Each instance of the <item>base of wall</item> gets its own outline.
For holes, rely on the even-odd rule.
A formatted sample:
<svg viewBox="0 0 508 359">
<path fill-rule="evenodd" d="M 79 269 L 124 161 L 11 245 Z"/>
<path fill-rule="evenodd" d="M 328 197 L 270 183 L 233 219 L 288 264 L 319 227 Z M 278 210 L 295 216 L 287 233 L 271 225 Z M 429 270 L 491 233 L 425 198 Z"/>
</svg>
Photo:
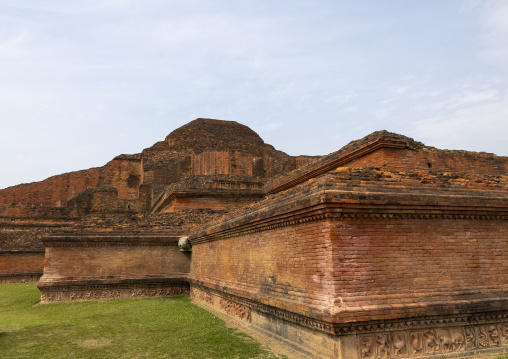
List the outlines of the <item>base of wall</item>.
<svg viewBox="0 0 508 359">
<path fill-rule="evenodd" d="M 229 319 L 242 325 L 272 340 L 274 340 L 300 353 L 304 358 L 339 358 L 337 353 L 338 343 L 337 337 L 314 329 L 302 326 L 274 316 L 266 312 L 261 311 L 241 300 L 236 301 L 230 294 L 225 295 L 212 289 L 191 284 L 191 292 L 190 297 L 192 302 L 215 314 L 225 315 Z"/>
<path fill-rule="evenodd" d="M 137 298 L 162 297 L 184 295 L 189 296 L 189 285 L 185 278 L 181 278 L 175 279 L 173 278 L 166 281 L 143 283 L 143 280 L 134 281 L 117 284 L 110 284 L 104 283 L 100 284 L 57 286 L 53 287 L 47 286 L 38 286 L 41 293 L 41 304 L 56 302 L 75 301 L 106 300 Z"/>
<path fill-rule="evenodd" d="M 40 272 L 18 273 L 16 273 L 0 274 L 0 284 L 8 284 L 29 283 L 34 283 L 38 281 L 44 272 L 40 271 Z"/>
<path fill-rule="evenodd" d="M 485 315 L 472 317 L 467 325 L 458 325 L 444 319 L 436 327 L 435 320 L 429 321 L 428 325 L 423 325 L 418 321 L 418 326 L 409 326 L 407 330 L 391 330 L 366 332 L 343 335 L 334 335 L 293 322 L 284 318 L 284 315 L 278 316 L 273 314 L 274 308 L 270 310 L 260 310 L 260 305 L 249 305 L 249 301 L 242 297 L 235 300 L 234 296 L 213 289 L 191 284 L 191 300 L 198 305 L 214 313 L 219 313 L 268 337 L 301 352 L 307 358 L 366 359 L 431 358 L 435 359 L 458 358 L 493 358 L 508 353 L 508 313 L 486 313 Z"/>
</svg>

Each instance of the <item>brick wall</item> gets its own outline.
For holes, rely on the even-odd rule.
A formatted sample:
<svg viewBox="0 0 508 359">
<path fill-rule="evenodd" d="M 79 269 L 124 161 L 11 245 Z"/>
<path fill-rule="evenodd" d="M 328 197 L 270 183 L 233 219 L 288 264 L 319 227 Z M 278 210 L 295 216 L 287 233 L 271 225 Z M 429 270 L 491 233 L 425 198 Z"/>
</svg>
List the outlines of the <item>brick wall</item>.
<svg viewBox="0 0 508 359">
<path fill-rule="evenodd" d="M 178 238 L 165 235 L 153 235 L 149 236 L 141 234 L 137 235 L 133 234 L 92 234 L 88 235 L 72 234 L 61 234 L 47 237 L 43 242 L 46 248 L 45 280 L 50 281 L 55 276 L 61 279 L 65 278 L 71 281 L 75 279 L 91 279 L 98 280 L 106 278 L 114 278 L 118 279 L 148 277 L 163 277 L 176 274 L 181 275 L 189 272 L 190 260 L 189 256 L 179 251 L 177 244 Z"/>
<path fill-rule="evenodd" d="M 375 167 L 386 170 L 407 171 L 426 171 L 431 170 L 467 174 L 478 174 L 498 176 L 508 174 L 508 158 L 499 156 L 493 154 L 450 150 L 441 150 L 424 145 L 409 138 L 384 131 L 380 131 L 367 136 L 360 140 L 352 142 L 338 151 L 322 157 L 301 166 L 284 176 L 275 178 L 268 182 L 266 186 L 267 193 L 271 194 L 286 190 L 306 181 L 334 170 L 339 167 L 352 167 L 356 168 Z"/>
<path fill-rule="evenodd" d="M 159 234 L 132 234 L 99 233 L 85 234 L 73 233 L 48 236 L 43 240 L 46 250 L 44 273 L 37 285 L 42 293 L 42 302 L 103 299 L 115 299 L 136 297 L 177 295 L 189 293 L 186 279 L 190 265 L 190 254 L 179 251 L 177 244 L 179 236 Z"/>
<path fill-rule="evenodd" d="M 354 309 L 350 316 L 340 313 L 340 322 L 407 317 L 429 314 L 428 305 L 434 304 L 433 314 L 447 314 L 461 300 L 476 299 L 481 292 L 483 298 L 507 295 L 508 264 L 505 259 L 508 255 L 508 222 L 495 220 L 447 219 L 360 219 L 329 222 L 317 222 L 200 244 L 193 248 L 194 258 L 191 274 L 192 279 L 217 288 L 226 288 L 230 292 L 257 298 L 286 310 L 321 318 L 343 308 Z M 470 305 L 467 310 L 473 312 L 483 309 Z M 291 301 L 297 301 L 300 306 L 293 306 Z M 368 312 L 361 309 L 368 306 Z"/>
<path fill-rule="evenodd" d="M 207 303 L 215 309 L 240 318 L 247 312 L 251 324 L 327 357 L 356 358 L 375 358 L 423 357 L 430 353 L 444 357 L 468 357 L 504 353 L 498 337 L 486 342 L 482 336 L 489 330 L 493 333 L 508 324 L 508 265 L 505 260 L 508 254 L 508 198 L 505 188 L 507 176 L 473 175 L 447 175 L 439 171 L 431 172 L 340 168 L 268 197 L 264 200 L 224 218 L 218 222 L 190 235 L 193 246 L 193 260 L 189 280 L 197 301 Z M 337 342 L 330 341 L 329 334 L 336 335 Z M 434 338 L 423 344 L 423 336 Z M 233 304 L 221 308 L 223 301 Z M 328 346 L 321 350 L 318 341 Z M 321 336 L 309 335 L 321 332 Z"/>
<path fill-rule="evenodd" d="M 140 161 L 135 157 L 122 156 L 111 161 L 103 167 L 68 173 L 51 177 L 43 181 L 20 185 L 0 190 L 0 213 L 7 211 L 11 208 L 18 206 L 39 207 L 37 206 L 52 207 L 65 207 L 68 201 L 86 189 L 94 187 L 98 185 L 108 185 L 117 188 L 120 199 L 130 199 L 137 198 L 138 194 L 138 186 L 140 182 Z"/>
<path fill-rule="evenodd" d="M 460 309 L 462 314 L 485 310 L 485 301 L 475 307 L 475 299 L 502 298 L 508 296 L 508 221 L 484 218 L 447 219 L 436 214 L 436 218 L 386 218 L 371 219 L 367 218 L 343 219 L 335 222 L 332 237 L 335 291 L 336 295 L 335 305 L 339 308 L 356 307 L 356 312 L 349 317 L 341 313 L 341 321 L 353 321 L 443 314 L 460 308 L 460 301 L 472 301 Z M 363 315 L 360 307 L 370 307 Z M 428 307 L 432 303 L 436 308 Z M 494 304 L 491 310 L 496 309 Z"/>
<path fill-rule="evenodd" d="M 438 170 L 452 172 L 475 174 L 502 175 L 508 174 L 508 158 L 485 153 L 428 149 L 413 150 L 407 149 L 397 149 L 383 148 L 352 161 L 344 163 L 343 166 L 354 167 L 367 167 L 372 166 L 391 170 L 406 171 L 417 171 Z"/>
<path fill-rule="evenodd" d="M 43 249 L 40 239 L 46 234 L 51 232 L 67 230 L 76 223 L 77 218 L 67 217 L 26 217 L 22 216 L 10 217 L 2 217 L 0 219 L 0 248 L 7 249 L 16 249 L 25 250 L 31 248 L 36 248 Z"/>
<path fill-rule="evenodd" d="M 308 315 L 329 303 L 331 293 L 330 289 L 333 284 L 333 272 L 331 249 L 331 243 L 327 234 L 330 229 L 328 222 L 313 222 L 303 226 L 292 226 L 200 244 L 193 247 L 193 259 L 191 271 L 192 280 L 213 288 L 219 288 L 223 291 L 259 300 L 265 304 Z"/>
<path fill-rule="evenodd" d="M 253 166 L 255 158 L 252 154 L 235 151 L 230 152 L 228 151 L 206 151 L 192 156 L 192 174 L 197 175 L 229 174 L 251 176 L 253 175 Z"/>
<path fill-rule="evenodd" d="M 0 250 L 0 283 L 12 283 L 36 281 L 42 274 L 44 263 L 44 250 L 30 251 L 14 251 Z"/>
<path fill-rule="evenodd" d="M 222 210 L 228 211 L 256 202 L 260 196 L 254 197 L 230 196 L 232 197 L 209 197 L 196 195 L 196 197 L 175 197 L 168 206 L 164 207 L 161 213 L 167 213 L 190 209 L 199 209 Z"/>
</svg>

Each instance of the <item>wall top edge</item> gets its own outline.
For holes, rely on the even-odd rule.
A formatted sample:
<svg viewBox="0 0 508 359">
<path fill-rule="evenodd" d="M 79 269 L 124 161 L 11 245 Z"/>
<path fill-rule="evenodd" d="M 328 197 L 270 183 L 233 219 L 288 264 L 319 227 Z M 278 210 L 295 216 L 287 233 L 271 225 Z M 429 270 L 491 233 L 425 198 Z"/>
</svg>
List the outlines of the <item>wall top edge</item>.
<svg viewBox="0 0 508 359">
<path fill-rule="evenodd" d="M 61 290 L 62 288 L 67 289 L 88 287 L 95 286 L 112 286 L 135 285 L 159 285 L 184 282 L 182 283 L 187 283 L 187 273 L 176 273 L 172 276 L 154 277 L 126 278 L 118 277 L 96 278 L 62 278 L 57 281 L 53 281 L 50 276 L 43 275 L 37 283 L 38 288 L 50 289 L 52 288 Z"/>
<path fill-rule="evenodd" d="M 123 234 L 119 233 L 115 234 L 110 233 L 106 234 L 98 233 L 58 233 L 45 236 L 41 241 L 46 247 L 50 246 L 63 246 L 67 245 L 72 246 L 78 246 L 82 245 L 93 246 L 122 245 L 136 245 L 140 246 L 147 245 L 177 245 L 179 240 L 184 234 L 161 234 L 127 233 Z"/>
<path fill-rule="evenodd" d="M 328 190 L 322 188 L 284 200 L 273 201 L 253 212 L 242 213 L 237 216 L 215 224 L 210 227 L 205 227 L 188 235 L 191 241 L 201 238 L 233 231 L 241 231 L 263 227 L 267 228 L 297 224 L 303 221 L 316 220 L 340 216 L 354 218 L 388 218 L 405 217 L 438 218 L 455 217 L 452 219 L 488 219 L 489 215 L 495 219 L 508 219 L 508 197 L 498 196 L 489 197 L 471 194 L 470 196 L 458 196 L 454 193 L 430 193 L 412 192 L 404 193 L 382 192 L 372 193 L 366 192 L 342 191 L 330 186 Z"/>
<path fill-rule="evenodd" d="M 344 152 L 339 151 L 323 157 L 308 165 L 296 170 L 292 173 L 288 174 L 283 180 L 277 179 L 270 182 L 266 185 L 266 190 L 267 194 L 274 194 L 285 190 L 309 179 L 320 175 L 341 164 L 355 159 L 364 156 L 381 148 L 388 148 L 405 149 L 409 148 L 407 141 L 396 139 L 383 137 L 381 136 L 353 150 Z"/>
<path fill-rule="evenodd" d="M 43 254 L 45 253 L 45 249 L 43 248 L 39 249 L 0 249 L 0 255 L 16 254 L 20 255 L 25 254 Z"/>
</svg>

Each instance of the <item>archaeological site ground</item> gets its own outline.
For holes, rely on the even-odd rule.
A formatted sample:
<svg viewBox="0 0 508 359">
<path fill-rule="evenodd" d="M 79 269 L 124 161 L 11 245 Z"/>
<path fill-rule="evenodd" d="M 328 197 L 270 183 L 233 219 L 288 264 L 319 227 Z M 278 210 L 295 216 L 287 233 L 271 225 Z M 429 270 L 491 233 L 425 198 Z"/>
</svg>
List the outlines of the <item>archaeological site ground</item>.
<svg viewBox="0 0 508 359">
<path fill-rule="evenodd" d="M 101 167 L 58 175 L 39 182 L 20 185 L 0 190 L 0 283 L 37 282 L 42 303 L 187 295 L 196 305 L 237 322 L 297 350 L 307 357 L 351 359 L 436 358 L 497 358 L 508 351 L 508 158 L 492 154 L 432 148 L 405 136 L 383 131 L 375 132 L 326 156 L 290 156 L 267 144 L 250 128 L 235 122 L 199 118 L 173 131 L 163 140 L 135 155 L 120 155 Z"/>
</svg>

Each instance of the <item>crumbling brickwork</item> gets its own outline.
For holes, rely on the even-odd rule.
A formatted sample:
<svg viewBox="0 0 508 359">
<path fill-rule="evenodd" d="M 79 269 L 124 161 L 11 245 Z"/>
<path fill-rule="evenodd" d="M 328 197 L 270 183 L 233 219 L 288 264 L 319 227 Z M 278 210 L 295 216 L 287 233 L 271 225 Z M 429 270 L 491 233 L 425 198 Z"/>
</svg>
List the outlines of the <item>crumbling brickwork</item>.
<svg viewBox="0 0 508 359">
<path fill-rule="evenodd" d="M 170 133 L 166 139 L 135 155 L 120 155 L 102 167 L 54 176 L 43 181 L 11 187 L 0 191 L 0 215 L 10 218 L 27 219 L 27 223 L 19 224 L 13 229 L 11 224 L 0 223 L 0 248 L 42 248 L 41 239 L 45 234 L 65 229 L 70 226 L 76 230 L 85 226 L 102 230 L 139 230 L 138 223 L 143 223 L 143 230 L 152 230 L 145 224 L 154 222 L 149 213 L 176 213 L 171 216 L 161 216 L 168 222 L 161 225 L 159 219 L 154 227 L 167 229 L 180 221 L 182 229 L 196 225 L 192 218 L 199 217 L 201 221 L 224 211 L 231 211 L 259 200 L 263 197 L 262 188 L 266 177 L 294 169 L 296 164 L 311 160 L 303 156 L 296 159 L 267 145 L 254 131 L 238 123 L 206 119 L 198 119 Z M 64 226 L 41 224 L 34 219 L 68 219 Z M 189 210 L 193 213 L 175 214 Z"/>
<path fill-rule="evenodd" d="M 70 197 L 63 196 L 70 187 L 58 184 L 44 191 L 42 206 L 0 202 L 5 215 L 0 221 L 0 245 L 4 258 L 4 278 L 19 268 L 24 276 L 42 264 L 36 260 L 29 263 L 11 256 L 24 247 L 27 258 L 36 249 L 40 261 L 41 237 L 46 250 L 44 276 L 38 281 L 42 302 L 93 300 L 187 294 L 197 304 L 277 338 L 310 357 L 350 359 L 443 358 L 491 357 L 508 352 L 508 167 L 508 159 L 490 154 L 435 149 L 401 135 L 379 130 L 325 157 L 291 157 L 266 144 L 253 130 L 234 122 L 198 119 L 170 133 L 165 139 L 135 156 L 120 156 L 103 168 L 84 173 L 104 172 Z M 65 198 L 68 207 L 59 210 L 54 198 Z"/>
<path fill-rule="evenodd" d="M 377 131 L 360 140 L 354 141 L 337 151 L 328 155 L 303 164 L 296 170 L 284 176 L 280 176 L 270 181 L 266 187 L 267 193 L 275 193 L 292 187 L 307 180 L 331 171 L 338 167 L 355 167 L 360 168 L 373 167 L 385 170 L 406 171 L 420 171 L 425 172 L 432 170 L 458 174 L 480 174 L 496 176 L 508 174 L 508 158 L 486 153 L 480 153 L 464 151 L 441 150 L 431 147 L 427 147 L 423 144 L 405 136 L 383 131 Z"/>
<path fill-rule="evenodd" d="M 68 173 L 51 177 L 43 181 L 15 186 L 0 190 L 0 214 L 9 215 L 24 214 L 24 208 L 39 207 L 65 207 L 68 201 L 86 189 L 100 185 L 111 186 L 117 188 L 120 199 L 130 199 L 137 198 L 137 192 L 140 179 L 140 161 L 139 156 L 133 156 L 121 155 L 102 167 Z"/>
</svg>

